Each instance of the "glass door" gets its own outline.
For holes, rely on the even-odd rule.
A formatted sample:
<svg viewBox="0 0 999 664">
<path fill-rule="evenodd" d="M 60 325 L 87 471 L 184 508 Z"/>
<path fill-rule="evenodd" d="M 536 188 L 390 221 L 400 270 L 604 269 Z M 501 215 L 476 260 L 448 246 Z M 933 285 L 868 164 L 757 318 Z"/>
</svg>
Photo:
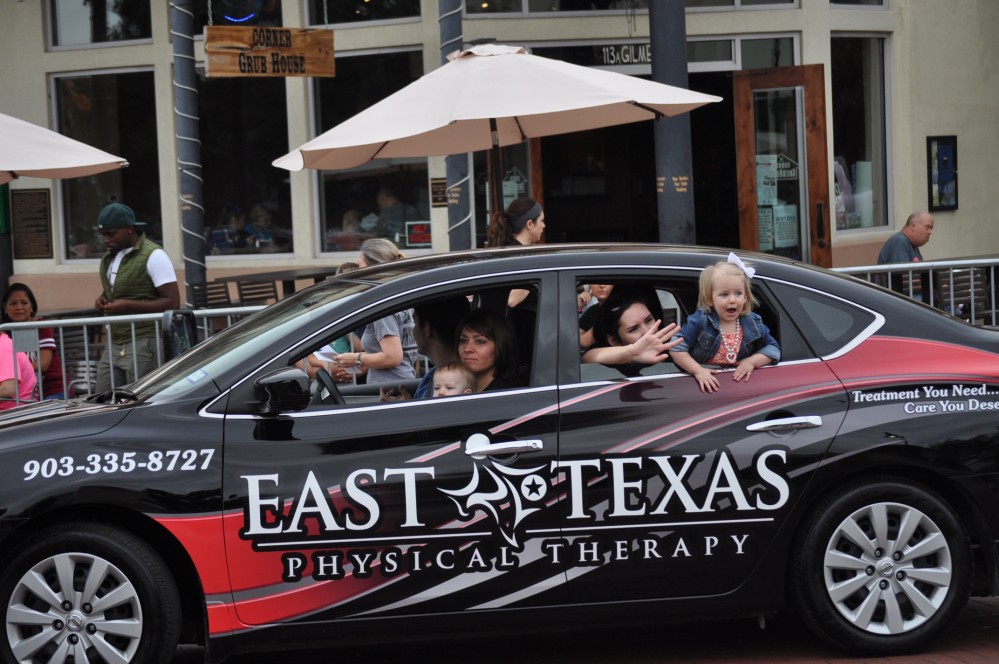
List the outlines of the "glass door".
<svg viewBox="0 0 999 664">
<path fill-rule="evenodd" d="M 736 120 L 736 143 L 741 247 L 825 266 L 831 265 L 828 207 L 829 191 L 825 120 L 823 65 L 807 66 L 737 72 L 734 77 L 734 101 Z"/>
</svg>

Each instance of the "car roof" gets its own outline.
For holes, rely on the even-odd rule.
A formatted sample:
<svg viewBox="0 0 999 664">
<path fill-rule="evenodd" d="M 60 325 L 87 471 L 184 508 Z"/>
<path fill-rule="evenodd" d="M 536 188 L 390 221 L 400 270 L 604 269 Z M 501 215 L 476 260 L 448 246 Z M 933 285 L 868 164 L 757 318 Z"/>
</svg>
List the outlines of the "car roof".
<svg viewBox="0 0 999 664">
<path fill-rule="evenodd" d="M 628 243 L 578 243 L 574 244 L 548 244 L 465 250 L 410 258 L 355 270 L 333 279 L 384 283 L 420 274 L 435 273 L 440 277 L 442 271 L 456 277 L 482 274 L 481 262 L 488 261 L 497 263 L 489 272 L 573 268 L 595 268 L 628 265 L 640 266 L 663 261 L 663 265 L 701 268 L 720 260 L 725 260 L 732 249 L 691 245 L 680 245 Z M 856 279 L 808 264 L 778 256 L 749 251 L 737 250 L 737 255 L 749 264 L 764 272 L 770 277 L 798 282 L 815 280 L 834 279 L 844 283 Z"/>
</svg>

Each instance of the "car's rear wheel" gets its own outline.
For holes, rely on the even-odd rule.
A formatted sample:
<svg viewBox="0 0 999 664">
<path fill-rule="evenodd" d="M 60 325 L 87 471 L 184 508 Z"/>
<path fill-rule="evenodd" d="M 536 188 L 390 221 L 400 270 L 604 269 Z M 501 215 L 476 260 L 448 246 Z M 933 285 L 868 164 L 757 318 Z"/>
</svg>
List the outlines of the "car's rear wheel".
<svg viewBox="0 0 999 664">
<path fill-rule="evenodd" d="M 959 520 L 947 503 L 928 489 L 903 480 L 884 480 L 856 484 L 839 490 L 818 506 L 792 560 L 791 593 L 804 621 L 817 634 L 836 646 L 860 654 L 883 654 L 920 649 L 952 624 L 968 600 L 971 573 L 969 540 Z"/>
<path fill-rule="evenodd" d="M 115 528 L 98 524 L 53 527 L 38 534 L 7 561 L 0 578 L 0 593 L 6 604 L 6 638 L 1 648 L 5 662 L 59 664 L 65 662 L 167 664 L 175 656 L 180 624 L 180 597 L 175 583 L 161 557 L 146 543 Z"/>
</svg>

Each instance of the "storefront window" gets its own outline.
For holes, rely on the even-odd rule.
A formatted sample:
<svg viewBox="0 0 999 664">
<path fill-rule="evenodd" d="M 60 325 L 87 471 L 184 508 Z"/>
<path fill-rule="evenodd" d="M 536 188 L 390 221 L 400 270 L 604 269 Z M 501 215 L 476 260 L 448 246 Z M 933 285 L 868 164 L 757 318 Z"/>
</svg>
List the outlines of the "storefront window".
<svg viewBox="0 0 999 664">
<path fill-rule="evenodd" d="M 109 202 L 121 202 L 131 207 L 139 220 L 148 223 L 145 229 L 150 238 L 162 242 L 162 231 L 157 143 L 155 95 L 153 73 L 149 71 L 86 76 L 61 77 L 54 80 L 59 132 L 65 135 L 124 158 L 130 163 L 129 167 L 92 176 L 64 180 L 61 185 L 64 228 L 64 259 L 87 259 L 100 257 L 105 252 L 95 229 L 96 219 L 101 209 Z"/>
<path fill-rule="evenodd" d="M 733 39 L 722 39 L 720 40 L 696 40 L 687 42 L 687 55 L 688 63 L 719 62 L 729 62 L 733 61 Z"/>
<path fill-rule="evenodd" d="M 741 59 L 741 65 L 743 69 L 758 69 L 791 66 L 795 64 L 794 42 L 792 37 L 779 37 L 777 38 L 747 39 L 740 39 Z"/>
<path fill-rule="evenodd" d="M 797 0 L 686 0 L 686 9 L 723 8 L 756 7 L 772 5 L 776 6 L 785 5 L 797 5 Z"/>
<path fill-rule="evenodd" d="M 465 12 L 470 15 L 479 14 L 512 13 L 523 13 L 524 9 L 522 0 L 471 0 L 465 4 Z"/>
<path fill-rule="evenodd" d="M 309 21 L 311 25 L 335 24 L 398 19 L 420 17 L 420 0 L 308 0 Z"/>
<path fill-rule="evenodd" d="M 466 4 L 466 13 L 470 15 L 479 14 L 516 13 L 583 12 L 648 10 L 649 0 L 472 0 Z"/>
<path fill-rule="evenodd" d="M 106 0 L 92 0 L 86 3 L 79 0 L 50 0 L 52 44 L 56 46 L 73 46 L 109 42 L 151 39 L 150 1 L 110 2 Z"/>
<path fill-rule="evenodd" d="M 686 0 L 687 4 L 687 9 L 708 9 L 730 7 L 736 9 L 740 7 L 759 7 L 769 5 L 797 5 L 799 0 Z"/>
<path fill-rule="evenodd" d="M 500 198 L 499 204 L 495 206 L 490 205 L 491 187 L 490 179 L 491 157 L 489 150 L 482 150 L 471 153 L 474 173 L 473 188 L 475 247 L 485 247 L 488 227 L 492 213 L 507 207 L 518 197 L 532 197 L 536 196 L 531 186 L 530 141 L 520 143 L 502 147 L 500 151 L 500 166 L 502 173 L 499 181 L 500 187 L 498 194 Z"/>
<path fill-rule="evenodd" d="M 836 225 L 839 230 L 887 225 L 887 188 L 884 39 L 873 37 L 834 37 L 831 41 L 831 63 L 833 134 L 833 160 Z"/>
<path fill-rule="evenodd" d="M 465 5 L 467 15 L 508 13 L 521 14 L 530 14 L 560 12 L 645 11 L 649 8 L 650 0 L 472 0 Z M 686 0 L 686 9 L 759 7 L 760 6 L 796 6 L 799 0 Z"/>
<path fill-rule="evenodd" d="M 542 12 L 567 11 L 580 11 L 625 10 L 634 10 L 638 9 L 647 10 L 649 5 L 649 0 L 528 0 L 528 11 L 537 13 Z"/>
<path fill-rule="evenodd" d="M 424 157 L 403 159 L 377 160 L 349 170 L 321 172 L 321 247 L 328 251 L 356 251 L 367 237 L 387 237 L 403 248 L 428 247 L 430 210 L 427 161 Z M 422 56 L 418 50 L 357 56 L 337 56 L 337 77 L 316 80 L 316 112 L 320 133 L 333 127 L 393 93 L 420 77 L 423 72 Z"/>
<path fill-rule="evenodd" d="M 282 21 L 281 2 L 274 0 L 193 0 L 193 7 L 195 18 L 196 31 L 200 33 L 206 25 L 279 26 L 283 25 Z M 211 16 L 209 21 L 209 7 L 211 11 Z"/>
<path fill-rule="evenodd" d="M 290 190 L 286 172 L 272 166 L 273 158 L 287 152 L 288 129 L 284 80 L 279 78 L 206 78 L 199 82 L 199 102 L 205 234 L 207 242 L 206 254 L 214 256 L 291 252 L 293 248 Z"/>
</svg>

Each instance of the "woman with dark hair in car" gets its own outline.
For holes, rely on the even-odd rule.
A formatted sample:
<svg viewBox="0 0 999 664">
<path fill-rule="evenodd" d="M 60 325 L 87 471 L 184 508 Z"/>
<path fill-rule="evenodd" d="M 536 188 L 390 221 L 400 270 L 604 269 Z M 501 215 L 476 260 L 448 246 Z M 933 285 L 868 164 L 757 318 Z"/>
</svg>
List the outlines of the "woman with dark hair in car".
<svg viewBox="0 0 999 664">
<path fill-rule="evenodd" d="M 475 392 L 491 391 L 515 387 L 518 370 L 518 356 L 516 340 L 509 322 L 500 314 L 490 309 L 479 308 L 464 317 L 458 329 L 457 344 L 460 360 L 476 377 Z"/>
<path fill-rule="evenodd" d="M 674 322 L 661 328 L 662 309 L 653 289 L 633 288 L 617 286 L 599 307 L 593 331 L 595 342 L 582 356 L 582 362 L 610 365 L 626 365 L 630 364 L 651 365 L 660 363 L 668 359 L 668 350 L 681 342 L 670 338 L 680 330 Z"/>
</svg>

